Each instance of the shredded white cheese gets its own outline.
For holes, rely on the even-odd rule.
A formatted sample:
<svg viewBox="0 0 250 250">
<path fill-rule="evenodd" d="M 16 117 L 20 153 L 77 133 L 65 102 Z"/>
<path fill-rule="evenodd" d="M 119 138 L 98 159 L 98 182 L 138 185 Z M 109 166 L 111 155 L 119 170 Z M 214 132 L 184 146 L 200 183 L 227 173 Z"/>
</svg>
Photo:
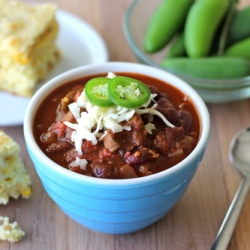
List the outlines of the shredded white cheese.
<svg viewBox="0 0 250 250">
<path fill-rule="evenodd" d="M 152 108 L 149 108 L 145 109 L 141 109 L 143 110 L 138 109 L 137 112 L 139 114 L 148 114 L 146 113 L 159 116 L 167 126 L 172 127 L 174 127 L 174 125 L 169 122 L 165 117 L 163 114 L 158 111 Z"/>
<path fill-rule="evenodd" d="M 87 160 L 76 157 L 75 161 L 73 161 L 70 165 L 71 167 L 75 167 L 80 166 L 80 167 L 82 170 L 86 170 L 87 162 L 88 164 Z"/>
<path fill-rule="evenodd" d="M 116 75 L 112 72 L 108 72 L 107 77 L 108 78 L 112 79 L 116 77 Z"/>
<path fill-rule="evenodd" d="M 155 128 L 155 125 L 152 123 L 147 123 L 145 126 L 146 131 L 150 134 L 152 134 L 152 130 L 156 129 Z"/>
<path fill-rule="evenodd" d="M 128 121 L 135 113 L 142 114 L 149 114 L 149 120 L 152 120 L 152 115 L 156 115 L 160 117 L 166 125 L 170 127 L 174 127 L 162 114 L 155 109 L 157 105 L 154 98 L 157 94 L 152 94 L 147 102 L 139 108 L 126 108 L 118 106 L 109 107 L 107 108 L 94 105 L 88 101 L 85 95 L 84 90 L 78 98 L 76 102 L 70 104 L 69 108 L 76 120 L 76 123 L 72 123 L 67 121 L 64 122 L 65 125 L 73 129 L 71 140 L 75 143 L 75 147 L 77 152 L 81 157 L 82 153 L 81 146 L 83 140 L 87 140 L 92 142 L 95 146 L 97 144 L 98 140 L 102 140 L 105 136 L 105 130 L 111 129 L 113 133 L 120 132 L 124 130 L 131 130 L 130 126 L 123 126 L 120 124 L 124 121 Z M 73 166 L 79 166 L 83 169 L 85 168 L 87 163 L 76 157 L 76 160 L 70 164 Z M 148 123 L 145 127 L 146 131 L 151 134 L 153 129 L 155 129 L 154 124 Z M 114 73 L 109 72 L 107 76 L 108 78 L 112 78 L 116 77 Z M 147 108 L 152 101 L 156 103 L 151 107 Z M 82 108 L 84 111 L 80 112 Z"/>
</svg>

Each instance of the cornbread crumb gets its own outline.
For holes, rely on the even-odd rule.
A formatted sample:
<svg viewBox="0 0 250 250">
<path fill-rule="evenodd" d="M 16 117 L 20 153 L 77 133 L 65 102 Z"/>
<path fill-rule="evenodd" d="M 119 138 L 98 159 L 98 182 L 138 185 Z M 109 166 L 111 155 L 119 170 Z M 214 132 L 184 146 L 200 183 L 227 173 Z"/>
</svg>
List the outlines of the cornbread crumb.
<svg viewBox="0 0 250 250">
<path fill-rule="evenodd" d="M 16 199 L 20 196 L 24 198 L 29 198 L 32 193 L 32 189 L 30 177 L 27 172 L 23 164 L 19 155 L 20 151 L 20 147 L 11 137 L 7 135 L 4 131 L 0 130 L 0 203 L 5 205 L 9 202 L 9 198 L 11 197 Z"/>
<path fill-rule="evenodd" d="M 30 97 L 34 92 L 39 81 L 44 80 L 49 73 L 60 58 L 60 53 L 58 47 L 57 49 L 56 40 L 58 35 L 59 27 L 55 17 L 57 9 L 56 5 L 51 3 L 31 4 L 18 1 L 6 0 L 0 0 L 0 89 L 17 95 Z"/>
<path fill-rule="evenodd" d="M 0 240 L 7 240 L 11 242 L 16 242 L 20 240 L 25 234 L 25 232 L 21 229 L 16 221 L 12 223 L 9 222 L 9 218 L 5 216 L 6 217 L 0 216 Z"/>
</svg>

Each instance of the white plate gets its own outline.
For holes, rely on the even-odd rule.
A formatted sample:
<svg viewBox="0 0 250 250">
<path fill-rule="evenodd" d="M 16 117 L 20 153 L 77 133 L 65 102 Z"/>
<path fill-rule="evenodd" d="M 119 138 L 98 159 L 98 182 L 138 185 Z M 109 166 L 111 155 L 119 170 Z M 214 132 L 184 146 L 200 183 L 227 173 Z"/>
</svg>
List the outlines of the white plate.
<svg viewBox="0 0 250 250">
<path fill-rule="evenodd" d="M 88 23 L 69 13 L 62 10 L 58 10 L 57 15 L 57 19 L 60 26 L 60 30 L 57 42 L 59 48 L 62 52 L 62 57 L 60 61 L 46 79 L 45 82 L 58 75 L 66 71 L 79 66 L 95 63 L 100 63 L 108 61 L 108 51 L 105 43 L 101 37 Z M 0 126 L 10 126 L 19 125 L 23 123 L 24 114 L 30 98 L 19 97 L 0 91 Z"/>
</svg>

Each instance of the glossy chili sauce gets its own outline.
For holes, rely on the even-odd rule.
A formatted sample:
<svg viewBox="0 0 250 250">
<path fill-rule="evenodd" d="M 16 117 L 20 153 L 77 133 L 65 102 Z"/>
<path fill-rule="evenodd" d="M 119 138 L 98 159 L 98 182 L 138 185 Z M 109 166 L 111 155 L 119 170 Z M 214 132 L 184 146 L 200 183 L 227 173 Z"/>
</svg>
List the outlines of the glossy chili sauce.
<svg viewBox="0 0 250 250">
<path fill-rule="evenodd" d="M 200 123 L 196 110 L 191 101 L 178 90 L 172 86 L 164 83 L 160 80 L 139 74 L 125 73 L 116 73 L 116 75 L 128 76 L 139 80 L 148 85 L 152 93 L 157 93 L 156 101 L 158 105 L 157 110 L 161 112 L 175 127 L 173 128 L 167 127 L 158 116 L 154 116 L 153 122 L 156 128 L 151 135 L 145 131 L 144 126 L 147 123 L 145 115 L 141 115 L 135 114 L 125 125 L 131 126 L 131 130 L 116 133 L 108 132 L 106 138 L 94 145 L 89 141 L 83 140 L 82 147 L 82 156 L 77 155 L 74 144 L 71 140 L 72 129 L 68 128 L 64 123 L 65 120 L 74 121 L 74 118 L 66 106 L 61 104 L 61 101 L 66 99 L 70 102 L 74 102 L 83 89 L 87 81 L 97 75 L 82 78 L 66 83 L 55 90 L 49 95 L 44 100 L 38 109 L 34 121 L 33 130 L 36 141 L 43 152 L 51 159 L 63 167 L 75 172 L 86 175 L 101 178 L 117 179 L 134 178 L 153 174 L 169 168 L 181 161 L 190 154 L 197 144 L 200 133 Z M 75 160 L 76 156 L 87 160 L 88 163 L 85 169 L 78 166 L 72 167 L 71 162 Z M 106 73 L 101 76 L 106 76 Z"/>
</svg>

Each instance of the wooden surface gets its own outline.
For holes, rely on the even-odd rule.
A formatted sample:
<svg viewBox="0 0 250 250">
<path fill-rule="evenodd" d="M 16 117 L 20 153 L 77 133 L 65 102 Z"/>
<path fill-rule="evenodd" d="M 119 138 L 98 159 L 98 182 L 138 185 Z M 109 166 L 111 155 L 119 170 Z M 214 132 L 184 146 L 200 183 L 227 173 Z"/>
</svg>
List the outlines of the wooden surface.
<svg viewBox="0 0 250 250">
<path fill-rule="evenodd" d="M 11 220 L 16 220 L 27 234 L 19 243 L 0 242 L 0 250 L 37 250 L 43 249 L 50 250 L 58 249 L 63 250 L 77 249 L 92 250 L 170 250 L 210 249 L 226 212 L 241 181 L 241 177 L 229 161 L 228 154 L 229 144 L 234 134 L 239 130 L 250 125 L 250 100 L 222 104 L 207 104 L 211 117 L 211 138 L 204 158 L 190 186 L 182 199 L 165 217 L 153 225 L 141 231 L 125 235 L 107 235 L 95 232 L 84 228 L 65 216 L 44 191 L 27 153 L 24 142 L 22 126 L 8 127 L 1 128 L 20 144 L 22 150 L 21 156 L 32 178 L 34 193 L 29 200 L 21 199 L 13 200 L 6 206 L 0 206 L 0 215 L 9 216 Z M 124 61 L 137 62 L 126 42 L 122 28 L 123 17 L 126 9 L 133 0 L 55 0 L 59 7 L 76 15 L 88 22 L 101 34 L 107 45 L 111 61 Z M 229 245 L 228 250 L 248 250 L 250 245 L 250 196 L 249 193 Z M 250 0 L 241 0 L 242 4 L 250 4 Z M 44 2 L 38 0 L 34 2 Z"/>
</svg>

